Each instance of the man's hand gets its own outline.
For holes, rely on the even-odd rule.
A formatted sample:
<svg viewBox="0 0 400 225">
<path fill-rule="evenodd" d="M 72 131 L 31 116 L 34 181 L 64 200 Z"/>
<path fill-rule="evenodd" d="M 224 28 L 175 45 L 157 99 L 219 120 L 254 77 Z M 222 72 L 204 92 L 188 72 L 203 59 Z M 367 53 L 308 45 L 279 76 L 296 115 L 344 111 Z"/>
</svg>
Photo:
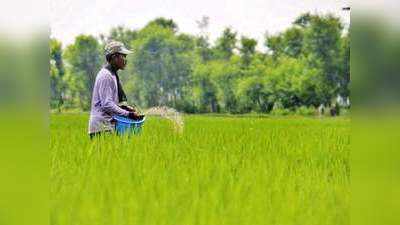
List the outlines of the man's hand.
<svg viewBox="0 0 400 225">
<path fill-rule="evenodd" d="M 135 112 L 129 112 L 128 117 L 129 118 L 133 120 L 142 120 L 144 117 L 144 115 L 140 115 Z"/>
<path fill-rule="evenodd" d="M 133 107 L 125 105 L 121 105 L 120 107 L 125 110 L 131 112 L 136 112 L 136 111 Z"/>
</svg>

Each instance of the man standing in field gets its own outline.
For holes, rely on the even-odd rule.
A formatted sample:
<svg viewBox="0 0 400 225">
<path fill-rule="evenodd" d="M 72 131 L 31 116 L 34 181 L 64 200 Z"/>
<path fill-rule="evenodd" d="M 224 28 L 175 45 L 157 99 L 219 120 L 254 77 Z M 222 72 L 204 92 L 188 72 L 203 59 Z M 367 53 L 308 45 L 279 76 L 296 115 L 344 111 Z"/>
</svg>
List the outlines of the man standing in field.
<svg viewBox="0 0 400 225">
<path fill-rule="evenodd" d="M 89 132 L 90 138 L 92 138 L 103 133 L 109 133 L 114 131 L 114 125 L 112 116 L 116 115 L 129 117 L 131 119 L 139 119 L 140 115 L 131 107 L 126 104 L 127 99 L 122 87 L 117 71 L 125 68 L 127 62 L 125 57 L 132 52 L 126 48 L 121 42 L 111 41 L 105 46 L 105 55 L 107 63 L 97 74 L 92 95 L 91 110 L 89 124 Z"/>
</svg>

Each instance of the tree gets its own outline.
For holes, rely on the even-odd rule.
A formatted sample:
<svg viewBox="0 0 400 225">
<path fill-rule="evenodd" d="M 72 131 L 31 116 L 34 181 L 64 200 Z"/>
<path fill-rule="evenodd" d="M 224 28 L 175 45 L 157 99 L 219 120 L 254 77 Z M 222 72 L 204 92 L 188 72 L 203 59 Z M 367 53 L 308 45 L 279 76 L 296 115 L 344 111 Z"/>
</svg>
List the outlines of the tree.
<svg viewBox="0 0 400 225">
<path fill-rule="evenodd" d="M 339 80 L 340 85 L 339 90 L 339 95 L 345 99 L 347 99 L 350 95 L 349 85 L 350 81 L 350 34 L 344 36 L 341 41 L 341 46 L 340 67 L 340 76 Z"/>
<path fill-rule="evenodd" d="M 57 108 L 60 110 L 64 102 L 63 96 L 66 87 L 63 79 L 65 74 L 64 64 L 62 56 L 62 49 L 61 42 L 55 39 L 51 39 L 50 42 L 50 99 L 50 108 Z"/>
<path fill-rule="evenodd" d="M 161 17 L 154 19 L 153 21 L 149 22 L 147 26 L 149 26 L 156 25 L 166 29 L 168 29 L 174 32 L 174 33 L 178 31 L 178 26 L 172 19 L 168 19 Z"/>
<path fill-rule="evenodd" d="M 266 45 L 272 52 L 275 59 L 282 55 L 290 56 L 291 57 L 298 57 L 301 53 L 302 55 L 303 45 L 303 33 L 302 29 L 295 27 L 293 27 L 288 29 L 284 32 L 274 36 L 267 36 L 266 39 Z"/>
<path fill-rule="evenodd" d="M 193 57 L 192 53 L 194 46 L 193 41 L 190 36 L 176 36 L 172 30 L 155 24 L 146 27 L 139 31 L 138 39 L 133 42 L 134 50 L 132 68 L 134 73 L 136 74 L 135 79 L 136 90 L 141 99 L 137 99 L 142 105 L 147 107 L 157 105 L 165 105 L 180 109 L 185 99 L 185 87 L 188 85 L 191 72 L 191 61 Z"/>
<path fill-rule="evenodd" d="M 223 110 L 223 111 L 233 113 L 237 113 L 237 99 L 235 94 L 236 92 L 237 79 L 241 76 L 240 63 L 240 57 L 236 56 L 230 59 L 229 61 L 221 60 L 212 61 L 209 65 L 212 72 L 211 77 L 216 82 L 217 86 L 217 97 L 219 104 Z"/>
<path fill-rule="evenodd" d="M 223 32 L 222 36 L 221 37 L 217 39 L 215 48 L 214 49 L 215 55 L 217 59 L 229 60 L 234 53 L 234 50 L 236 47 L 237 38 L 236 40 L 237 32 L 233 32 L 231 28 L 226 28 Z"/>
<path fill-rule="evenodd" d="M 255 49 L 257 45 L 257 41 L 255 39 L 249 38 L 243 36 L 241 39 L 241 46 L 239 49 L 240 54 L 241 54 L 243 64 L 246 68 L 249 65 L 255 53 Z"/>
<path fill-rule="evenodd" d="M 274 59 L 278 59 L 282 57 L 302 58 L 306 59 L 309 64 L 306 68 L 321 70 L 320 77 L 321 84 L 319 88 L 324 88 L 324 96 L 320 101 L 321 104 L 330 105 L 331 101 L 344 91 L 342 87 L 346 86 L 346 80 L 341 74 L 342 55 L 341 46 L 341 36 L 343 27 L 338 18 L 331 15 L 325 15 L 323 16 L 307 13 L 299 16 L 293 23 L 294 26 L 279 34 L 274 36 L 270 36 L 266 38 L 266 45 L 272 52 Z"/>
<path fill-rule="evenodd" d="M 311 22 L 315 16 L 314 16 L 309 13 L 305 13 L 296 18 L 294 22 L 292 23 L 295 25 L 297 25 L 304 28 L 310 25 Z"/>
<path fill-rule="evenodd" d="M 126 28 L 122 26 L 112 27 L 108 35 L 101 34 L 100 37 L 100 38 L 104 44 L 112 40 L 118 41 L 122 42 L 125 46 L 129 47 L 131 43 L 137 36 L 137 31 Z"/>
<path fill-rule="evenodd" d="M 92 36 L 80 35 L 76 37 L 75 42 L 67 47 L 64 56 L 68 63 L 68 69 L 71 77 L 69 79 L 70 82 L 77 82 L 72 85 L 76 88 L 70 93 L 73 95 L 72 98 L 78 98 L 80 107 L 85 110 L 89 109 L 91 97 L 96 75 L 101 66 L 102 61 L 101 56 L 102 56 L 98 41 Z"/>
<path fill-rule="evenodd" d="M 212 49 L 211 49 L 207 39 L 203 37 L 198 37 L 195 42 L 196 44 L 196 48 L 195 46 L 196 52 L 196 53 L 200 58 L 203 63 L 209 61 L 213 59 L 213 53 Z"/>
<path fill-rule="evenodd" d="M 270 36 L 266 35 L 265 45 L 269 50 L 272 55 L 275 59 L 282 54 L 284 48 L 283 44 L 282 35 Z"/>
<path fill-rule="evenodd" d="M 207 16 L 203 16 L 201 20 L 197 21 L 196 22 L 200 30 L 200 34 L 199 35 L 196 39 L 196 52 L 200 57 L 203 63 L 208 61 L 212 59 L 213 55 L 213 53 L 211 49 L 210 48 L 209 39 L 207 31 L 207 29 L 209 25 L 209 17 Z"/>
<path fill-rule="evenodd" d="M 341 36 L 343 27 L 339 19 L 330 15 L 325 16 L 311 16 L 308 23 L 306 23 L 306 28 L 304 32 L 304 54 L 308 57 L 311 67 L 317 68 L 321 69 L 325 88 L 326 98 L 321 100 L 323 104 L 330 105 L 332 99 L 338 96 L 341 79 L 340 78 L 340 50 Z"/>
<path fill-rule="evenodd" d="M 196 23 L 197 25 L 200 30 L 200 36 L 202 37 L 206 37 L 208 36 L 207 31 L 208 25 L 209 27 L 209 22 L 210 18 L 208 16 L 204 16 L 200 19 L 202 20 L 196 21 Z"/>
<path fill-rule="evenodd" d="M 212 78 L 213 71 L 213 67 L 207 63 L 203 64 L 200 63 L 195 66 L 192 79 L 193 83 L 193 88 L 192 86 L 193 91 L 195 106 L 199 112 L 218 112 L 219 108 L 217 96 L 217 86 L 215 82 Z"/>
<path fill-rule="evenodd" d="M 288 57 L 281 57 L 276 63 L 274 67 L 268 69 L 267 74 L 266 87 L 269 93 L 271 93 L 271 101 L 281 104 L 284 108 L 289 108 L 293 109 L 300 106 L 318 106 L 325 97 L 325 84 L 321 75 L 322 71 L 315 68 L 309 68 L 309 64 L 306 58 L 297 59 Z"/>
<path fill-rule="evenodd" d="M 254 58 L 249 65 L 243 72 L 244 73 L 242 77 L 238 79 L 238 82 L 236 92 L 236 97 L 238 100 L 238 104 L 239 112 L 243 113 L 252 111 L 261 112 L 269 112 L 273 106 L 273 102 L 270 102 L 271 90 L 267 88 L 268 68 L 272 67 L 272 64 L 269 59 L 265 59 L 262 55 L 255 55 Z"/>
<path fill-rule="evenodd" d="M 243 113 L 244 112 L 249 112 L 253 110 L 259 112 L 266 112 L 267 110 L 268 101 L 267 101 L 268 92 L 266 92 L 265 83 L 264 78 L 256 76 L 252 76 L 250 77 L 246 77 L 242 79 L 238 82 L 237 95 L 238 102 L 239 106 L 239 111 Z"/>
<path fill-rule="evenodd" d="M 92 87 L 103 57 L 101 47 L 107 40 L 112 39 L 123 42 L 128 48 L 133 49 L 134 53 L 128 56 L 128 68 L 119 73 L 128 99 L 137 105 L 147 107 L 158 105 L 165 105 L 187 112 L 228 112 L 232 113 L 259 112 L 270 112 L 275 105 L 283 107 L 287 110 L 296 110 L 300 107 L 318 106 L 321 104 L 330 105 L 333 100 L 340 96 L 347 100 L 349 95 L 350 69 L 350 36 L 342 33 L 343 28 L 339 19 L 330 15 L 315 15 L 307 13 L 298 17 L 289 28 L 282 32 L 271 36 L 266 36 L 265 43 L 269 51 L 264 53 L 256 51 L 257 41 L 251 38 L 242 36 L 237 49 L 237 33 L 230 28 L 224 30 L 213 46 L 210 45 L 206 30 L 209 24 L 209 18 L 205 16 L 197 22 L 201 33 L 196 36 L 178 32 L 178 26 L 172 19 L 160 18 L 151 21 L 141 30 L 131 30 L 121 26 L 112 28 L 107 36 L 102 35 L 100 44 L 93 36 L 79 35 L 73 44 L 67 47 L 61 58 L 61 44 L 52 41 L 50 70 L 52 93 L 52 106 L 79 107 L 84 110 L 88 109 Z M 65 85 L 63 90 L 60 84 Z"/>
</svg>

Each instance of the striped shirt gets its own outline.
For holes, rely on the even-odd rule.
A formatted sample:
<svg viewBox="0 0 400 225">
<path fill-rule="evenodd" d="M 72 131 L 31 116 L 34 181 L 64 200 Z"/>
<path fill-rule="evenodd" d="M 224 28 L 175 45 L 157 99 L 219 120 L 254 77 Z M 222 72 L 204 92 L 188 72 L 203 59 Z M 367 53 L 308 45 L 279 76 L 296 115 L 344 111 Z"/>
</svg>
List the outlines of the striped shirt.
<svg viewBox="0 0 400 225">
<path fill-rule="evenodd" d="M 88 133 L 95 133 L 105 131 L 114 131 L 114 125 L 112 122 L 112 116 L 115 115 L 128 116 L 128 111 L 124 110 L 118 106 L 119 101 L 118 94 L 117 81 L 115 76 L 106 68 L 102 68 L 99 72 L 96 77 L 95 84 L 93 90 L 90 116 Z"/>
</svg>

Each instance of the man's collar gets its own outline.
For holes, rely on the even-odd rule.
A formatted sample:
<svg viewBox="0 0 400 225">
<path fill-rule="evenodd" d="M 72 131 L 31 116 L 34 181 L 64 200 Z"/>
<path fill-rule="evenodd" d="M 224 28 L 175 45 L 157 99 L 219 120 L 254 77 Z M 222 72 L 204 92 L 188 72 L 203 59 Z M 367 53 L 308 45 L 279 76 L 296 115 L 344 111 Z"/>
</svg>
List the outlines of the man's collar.
<svg viewBox="0 0 400 225">
<path fill-rule="evenodd" d="M 104 67 L 109 70 L 112 74 L 117 75 L 117 70 L 119 69 L 115 69 L 111 64 L 107 63 L 108 64 Z"/>
</svg>

